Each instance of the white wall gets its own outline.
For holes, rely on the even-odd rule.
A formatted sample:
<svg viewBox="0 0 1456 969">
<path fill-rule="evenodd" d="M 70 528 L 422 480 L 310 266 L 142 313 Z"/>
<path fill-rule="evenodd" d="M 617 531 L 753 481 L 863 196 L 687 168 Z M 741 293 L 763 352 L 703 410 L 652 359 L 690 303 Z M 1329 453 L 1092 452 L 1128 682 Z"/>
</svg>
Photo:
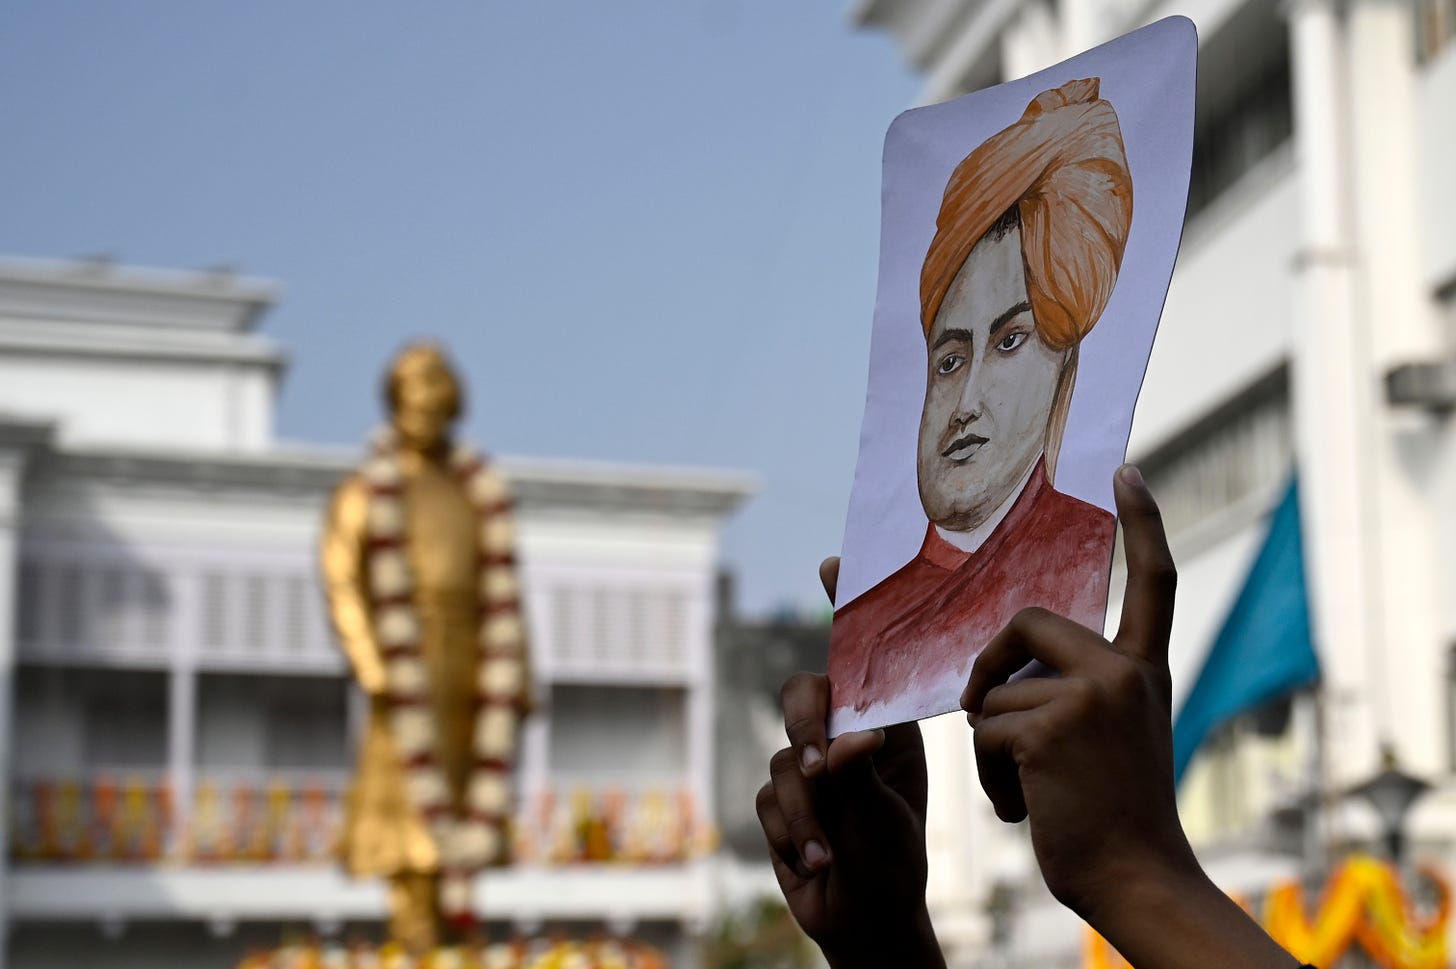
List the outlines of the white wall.
<svg viewBox="0 0 1456 969">
<path fill-rule="evenodd" d="M 1285 359 L 1290 349 L 1295 293 L 1291 271 L 1297 244 L 1299 177 L 1286 153 L 1278 151 L 1187 227 L 1137 409 L 1129 452 L 1135 454 L 1156 445 Z"/>
<path fill-rule="evenodd" d="M 19 355 L 0 354 L 0 412 L 57 422 L 58 439 L 65 444 L 113 444 L 258 452 L 268 445 L 272 423 L 272 386 L 268 371 L 235 365 L 77 357 L 36 353 Z"/>
<path fill-rule="evenodd" d="M 202 543 L 207 549 L 276 550 L 313 558 L 328 496 L 305 488 L 294 494 L 271 494 L 224 486 L 208 489 L 190 485 L 135 485 L 118 482 L 50 480 L 29 495 L 25 525 L 26 538 L 73 539 L 149 547 Z"/>
</svg>

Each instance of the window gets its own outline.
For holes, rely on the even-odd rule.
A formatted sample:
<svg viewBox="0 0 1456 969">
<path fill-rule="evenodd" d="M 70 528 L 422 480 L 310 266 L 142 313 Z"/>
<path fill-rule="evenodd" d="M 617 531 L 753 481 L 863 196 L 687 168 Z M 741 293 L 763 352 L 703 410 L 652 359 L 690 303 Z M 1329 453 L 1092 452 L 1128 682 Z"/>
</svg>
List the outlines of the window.
<svg viewBox="0 0 1456 969">
<path fill-rule="evenodd" d="M 558 685 L 551 692 L 550 764 L 553 776 L 583 782 L 650 783 L 679 780 L 686 769 L 686 698 L 683 690 L 676 688 Z"/>
<path fill-rule="evenodd" d="M 60 643 L 69 647 L 85 646 L 87 638 L 85 582 L 86 574 L 78 565 L 66 565 L 56 571 L 57 595 L 56 629 Z"/>
<path fill-rule="evenodd" d="M 198 763 L 205 772 L 262 776 L 277 770 L 337 771 L 348 767 L 350 746 L 346 680 L 342 678 L 241 673 L 205 673 L 199 676 L 197 706 Z"/>
<path fill-rule="evenodd" d="M 1292 95 L 1289 63 L 1286 57 L 1274 65 L 1239 79 L 1234 93 L 1210 119 L 1200 123 L 1195 133 L 1188 205 L 1189 218 L 1205 208 L 1257 164 L 1289 140 L 1293 132 Z"/>
<path fill-rule="evenodd" d="M 563 586 L 551 590 L 552 651 L 559 664 L 570 667 L 680 666 L 685 662 L 688 630 L 688 604 L 686 594 L 677 589 L 648 587 Z"/>
<path fill-rule="evenodd" d="M 21 644 L 39 644 L 43 638 L 42 622 L 44 595 L 42 570 L 38 564 L 30 561 L 22 561 L 19 566 L 17 611 L 18 615 L 18 637 Z"/>
<path fill-rule="evenodd" d="M 74 684 L 82 699 L 82 739 L 84 764 L 89 768 L 160 768 L 166 764 L 168 716 L 167 679 L 162 673 L 122 670 L 92 671 L 77 674 Z"/>
<path fill-rule="evenodd" d="M 1196 525 L 1255 496 L 1272 493 L 1292 472 L 1293 450 L 1287 367 L 1282 365 L 1188 427 L 1178 437 L 1143 457 L 1138 463 L 1157 497 L 1170 536 Z"/>
<path fill-rule="evenodd" d="M 347 688 L 344 681 L 331 678 L 275 679 L 268 688 L 264 747 L 266 767 L 273 769 L 339 770 L 347 767 L 349 748 L 347 707 Z"/>
<path fill-rule="evenodd" d="M 205 649 L 222 650 L 228 647 L 228 624 L 227 583 L 226 576 L 215 572 L 208 572 L 201 577 L 201 644 Z"/>
</svg>

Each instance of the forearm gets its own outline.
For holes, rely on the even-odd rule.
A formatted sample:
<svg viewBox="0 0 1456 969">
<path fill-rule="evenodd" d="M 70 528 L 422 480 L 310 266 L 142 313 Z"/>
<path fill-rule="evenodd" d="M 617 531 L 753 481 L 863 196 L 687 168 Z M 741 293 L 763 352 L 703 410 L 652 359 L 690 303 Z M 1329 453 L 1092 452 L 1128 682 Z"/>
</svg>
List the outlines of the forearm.
<svg viewBox="0 0 1456 969">
<path fill-rule="evenodd" d="M 1299 969 L 1300 964 L 1196 867 L 1154 877 L 1129 879 L 1116 889 L 1118 896 L 1084 914 L 1088 922 L 1131 964 L 1141 969 Z"/>
<path fill-rule="evenodd" d="M 895 931 L 892 927 L 883 925 L 866 926 L 871 935 L 860 944 L 836 952 L 824 951 L 831 969 L 884 969 L 889 966 L 898 969 L 945 969 L 946 964 L 927 911 L 923 910 L 901 931 Z"/>
</svg>

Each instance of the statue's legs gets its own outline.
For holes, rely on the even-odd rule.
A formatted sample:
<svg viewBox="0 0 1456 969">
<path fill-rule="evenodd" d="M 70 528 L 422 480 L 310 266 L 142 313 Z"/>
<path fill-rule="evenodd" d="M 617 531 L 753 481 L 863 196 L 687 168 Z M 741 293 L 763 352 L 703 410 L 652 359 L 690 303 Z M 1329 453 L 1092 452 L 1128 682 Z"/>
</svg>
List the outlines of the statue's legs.
<svg viewBox="0 0 1456 969">
<path fill-rule="evenodd" d="M 440 918 L 438 905 L 439 875 L 407 872 L 390 877 L 389 901 L 390 913 L 389 926 L 390 938 L 414 953 L 425 952 L 439 945 Z"/>
</svg>

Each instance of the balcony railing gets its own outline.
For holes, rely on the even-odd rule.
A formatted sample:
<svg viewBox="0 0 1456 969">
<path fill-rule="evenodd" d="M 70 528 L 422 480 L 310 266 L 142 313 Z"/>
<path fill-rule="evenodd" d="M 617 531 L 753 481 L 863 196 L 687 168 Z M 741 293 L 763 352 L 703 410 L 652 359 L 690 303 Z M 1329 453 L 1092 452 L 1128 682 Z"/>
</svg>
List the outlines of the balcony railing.
<svg viewBox="0 0 1456 969">
<path fill-rule="evenodd" d="M 344 813 L 345 779 L 338 775 L 282 775 L 265 778 L 231 775 L 205 776 L 198 781 L 185 820 L 175 809 L 173 793 L 163 777 L 139 775 L 126 777 L 103 776 L 87 779 L 30 779 L 17 782 L 13 793 L 11 854 L 18 863 L 203 866 L 248 865 L 333 865 Z M 541 866 L 615 864 L 640 866 L 678 864 L 713 852 L 718 835 L 688 790 L 667 787 L 549 787 L 526 799 L 512 826 L 516 863 Z"/>
<path fill-rule="evenodd" d="M 576 786 L 562 789 L 548 788 L 527 799 L 525 808 L 517 815 L 514 834 L 515 856 L 519 863 L 550 865 L 612 863 L 635 865 L 675 864 L 711 853 L 717 846 L 717 831 L 700 810 L 692 793 L 685 789 Z"/>
<path fill-rule="evenodd" d="M 11 851 L 16 861 L 73 864 L 117 864 L 320 863 L 332 858 L 342 814 L 342 785 L 337 778 L 310 780 L 278 778 L 259 783 L 227 778 L 205 778 L 197 784 L 186 824 L 180 822 L 171 786 L 162 778 L 100 776 L 90 779 L 29 779 L 16 784 L 12 809 Z"/>
</svg>

